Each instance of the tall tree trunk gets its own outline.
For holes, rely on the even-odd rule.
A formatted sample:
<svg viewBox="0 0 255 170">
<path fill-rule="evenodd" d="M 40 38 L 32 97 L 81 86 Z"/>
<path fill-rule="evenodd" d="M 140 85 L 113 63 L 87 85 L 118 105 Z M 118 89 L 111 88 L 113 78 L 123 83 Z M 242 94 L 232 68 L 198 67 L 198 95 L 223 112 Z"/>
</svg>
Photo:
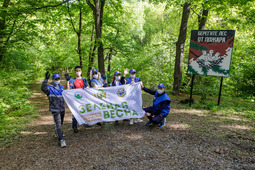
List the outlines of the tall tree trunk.
<svg viewBox="0 0 255 170">
<path fill-rule="evenodd" d="M 90 80 L 90 72 L 92 71 L 92 67 L 94 63 L 95 57 L 95 53 L 97 48 L 95 43 L 93 44 L 91 44 L 89 57 L 88 69 L 87 73 L 88 81 Z M 91 43 L 94 41 L 94 34 L 95 26 L 93 26 L 92 29 L 91 39 Z"/>
<path fill-rule="evenodd" d="M 83 66 L 82 57 L 81 42 L 81 37 L 82 23 L 82 10 L 80 6 L 80 11 L 79 26 L 79 32 L 77 33 L 78 39 L 78 51 L 80 63 L 81 69 Z"/>
<path fill-rule="evenodd" d="M 174 76 L 174 80 L 173 89 L 174 93 L 179 95 L 180 94 L 180 90 L 182 77 L 182 71 L 183 55 L 185 44 L 187 28 L 189 15 L 190 13 L 190 9 L 191 3 L 189 2 L 187 2 L 183 7 L 182 21 L 181 22 L 180 31 L 178 40 L 176 44 L 176 52 L 175 63 Z"/>
<path fill-rule="evenodd" d="M 2 61 L 6 50 L 6 44 L 4 39 L 6 36 L 5 27 L 6 29 L 6 23 L 7 7 L 9 6 L 10 0 L 4 0 L 2 7 L 2 9 L 0 15 L 0 62 Z"/>
<path fill-rule="evenodd" d="M 94 0 L 94 4 L 95 5 L 91 4 L 90 0 L 86 0 L 87 4 L 89 5 L 93 12 L 95 22 L 96 32 L 96 43 L 98 47 L 98 68 L 101 73 L 105 73 L 104 62 L 104 50 L 102 40 L 101 41 L 102 35 L 102 28 L 103 20 L 102 22 L 104 8 L 105 2 L 105 0 Z"/>
<path fill-rule="evenodd" d="M 203 15 L 199 16 L 198 17 L 199 30 L 204 30 L 205 28 L 208 15 L 209 11 L 208 9 L 203 9 L 202 14 Z"/>
<path fill-rule="evenodd" d="M 108 73 L 110 73 L 111 69 L 111 62 L 112 56 L 113 48 L 111 48 L 110 51 L 108 58 Z"/>
</svg>

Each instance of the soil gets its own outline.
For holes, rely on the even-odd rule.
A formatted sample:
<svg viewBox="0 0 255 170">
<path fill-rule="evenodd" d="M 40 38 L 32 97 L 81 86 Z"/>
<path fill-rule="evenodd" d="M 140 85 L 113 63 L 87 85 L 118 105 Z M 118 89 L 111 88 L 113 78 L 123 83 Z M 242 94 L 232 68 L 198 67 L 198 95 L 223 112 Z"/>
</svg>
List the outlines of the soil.
<svg viewBox="0 0 255 170">
<path fill-rule="evenodd" d="M 157 127 L 146 127 L 147 118 L 143 118 L 144 122 L 132 125 L 127 121 L 120 121 L 120 126 L 113 123 L 104 124 L 102 127 L 96 126 L 91 127 L 79 126 L 79 133 L 73 133 L 71 126 L 71 113 L 67 106 L 63 130 L 68 147 L 62 148 L 60 147 L 57 140 L 54 136 L 54 127 L 52 115 L 48 110 L 48 98 L 40 91 L 40 84 L 36 84 L 30 87 L 33 91 L 33 96 L 29 99 L 38 106 L 39 117 L 27 126 L 26 130 L 22 131 L 15 141 L 8 145 L 0 147 L 0 169 L 255 169 L 255 149 L 254 122 L 248 119 L 242 118 L 235 116 L 222 116 L 201 110 L 181 109 L 178 104 L 181 99 L 175 99 L 171 96 L 172 100 L 171 107 L 171 112 L 167 119 L 166 126 L 161 128 Z M 152 102 L 153 96 L 143 94 L 144 106 L 149 106 Z"/>
</svg>

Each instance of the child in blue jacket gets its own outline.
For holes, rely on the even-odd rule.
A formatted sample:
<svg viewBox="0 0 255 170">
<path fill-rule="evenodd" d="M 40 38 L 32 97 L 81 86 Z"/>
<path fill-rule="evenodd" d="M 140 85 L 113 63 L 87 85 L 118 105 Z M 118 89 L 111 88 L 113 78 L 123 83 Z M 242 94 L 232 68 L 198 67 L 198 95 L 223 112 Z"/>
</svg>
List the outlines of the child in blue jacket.
<svg viewBox="0 0 255 170">
<path fill-rule="evenodd" d="M 64 139 L 63 133 L 61 128 L 64 120 L 65 112 L 65 105 L 64 100 L 62 94 L 64 88 L 61 84 L 60 86 L 60 78 L 61 78 L 59 74 L 54 74 L 52 77 L 52 83 L 48 84 L 48 80 L 50 77 L 50 75 L 48 71 L 45 75 L 45 79 L 42 83 L 41 90 L 48 96 L 49 102 L 49 111 L 53 113 L 52 114 L 54 119 L 56 133 L 59 141 L 60 141 L 61 147 L 66 147 L 66 143 Z"/>
</svg>

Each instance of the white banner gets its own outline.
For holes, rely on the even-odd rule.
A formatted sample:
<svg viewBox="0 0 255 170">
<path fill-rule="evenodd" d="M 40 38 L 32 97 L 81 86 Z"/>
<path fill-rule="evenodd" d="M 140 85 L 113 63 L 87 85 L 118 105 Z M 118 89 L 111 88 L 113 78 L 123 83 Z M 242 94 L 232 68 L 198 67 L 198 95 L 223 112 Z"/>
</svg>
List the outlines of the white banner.
<svg viewBox="0 0 255 170">
<path fill-rule="evenodd" d="M 62 94 L 66 102 L 72 113 L 80 125 L 85 124 L 91 125 L 100 122 L 105 122 L 125 119 L 134 118 L 141 118 L 146 114 L 142 108 L 142 102 L 141 87 L 139 83 L 134 83 L 136 84 L 118 86 L 103 88 L 96 88 L 78 89 L 64 90 Z"/>
</svg>

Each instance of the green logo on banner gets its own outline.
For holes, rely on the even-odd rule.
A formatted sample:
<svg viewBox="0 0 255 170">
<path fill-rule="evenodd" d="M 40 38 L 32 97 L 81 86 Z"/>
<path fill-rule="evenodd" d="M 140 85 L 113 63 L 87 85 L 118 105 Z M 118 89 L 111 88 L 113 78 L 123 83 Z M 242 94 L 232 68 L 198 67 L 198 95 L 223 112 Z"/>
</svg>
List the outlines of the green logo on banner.
<svg viewBox="0 0 255 170">
<path fill-rule="evenodd" d="M 77 99 L 81 99 L 82 97 L 83 96 L 79 93 L 76 93 L 75 96 Z"/>
<path fill-rule="evenodd" d="M 100 88 L 97 92 L 97 94 L 94 94 L 94 96 L 100 99 L 105 98 L 106 100 L 106 93 L 101 89 Z"/>
</svg>

